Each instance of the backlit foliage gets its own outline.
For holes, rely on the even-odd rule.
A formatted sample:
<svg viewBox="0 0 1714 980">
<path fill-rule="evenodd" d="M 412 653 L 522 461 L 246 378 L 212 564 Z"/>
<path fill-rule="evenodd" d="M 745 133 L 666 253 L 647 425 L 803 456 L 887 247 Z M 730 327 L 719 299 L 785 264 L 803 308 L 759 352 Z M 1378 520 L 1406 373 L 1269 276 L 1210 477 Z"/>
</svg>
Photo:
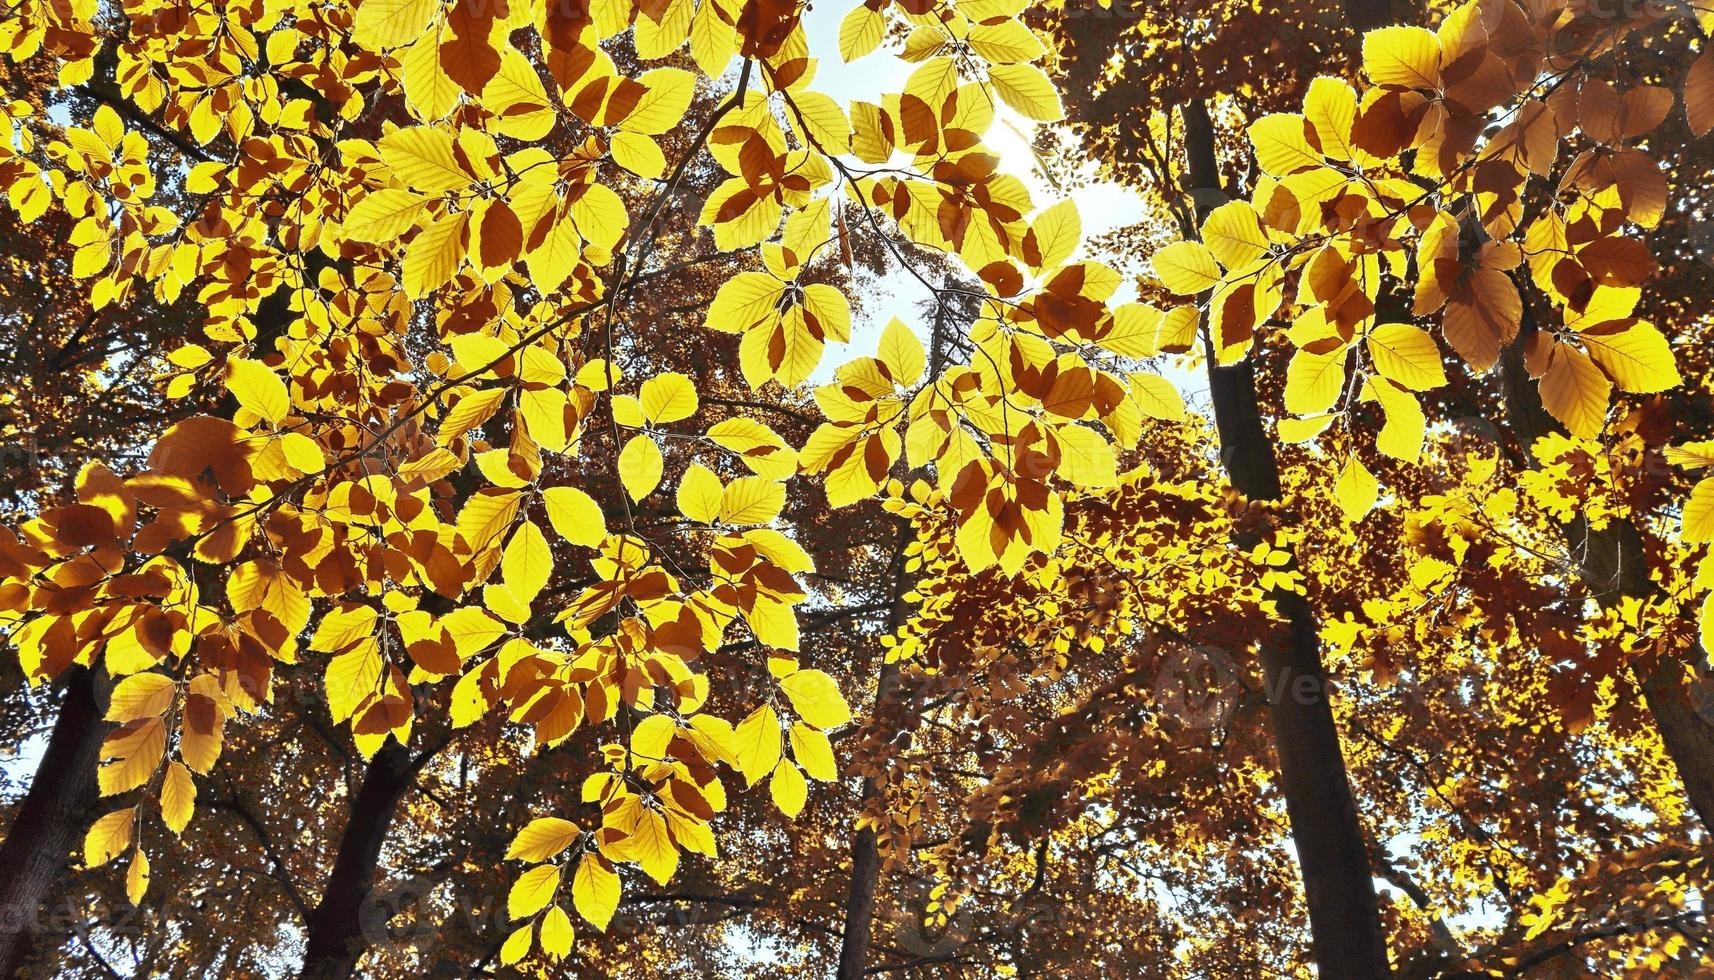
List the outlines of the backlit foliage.
<svg viewBox="0 0 1714 980">
<path fill-rule="evenodd" d="M 1713 16 L 1550 0 L 1475 0 L 1357 37 L 1329 4 L 1275 12 L 1300 28 L 1271 48 L 1253 34 L 1270 17 L 1198 2 L 1097 31 L 1064 6 L 983 0 L 856 4 L 837 18 L 836 51 L 850 63 L 885 49 L 910 65 L 900 89 L 866 102 L 819 89 L 803 6 L 784 0 L 353 0 L 216 5 L 5 0 L 4 222 L 25 238 L 1 282 L 22 391 L 0 393 L 0 432 L 52 431 L 45 476 L 8 486 L 18 519 L 0 533 L 0 626 L 32 688 L 89 667 L 112 682 L 84 867 L 121 863 L 125 899 L 184 912 L 178 884 L 221 877 L 209 800 L 259 808 L 299 843 L 338 834 L 329 767 L 406 746 L 445 795 L 406 806 L 399 836 L 464 901 L 503 905 L 503 929 L 445 930 L 446 963 L 555 970 L 568 957 L 699 967 L 674 940 L 609 928 L 626 905 L 778 875 L 782 933 L 840 903 L 846 835 L 871 830 L 889 869 L 932 880 L 926 905 L 880 930 L 951 929 L 974 907 L 1006 923 L 952 959 L 976 974 L 1305 975 L 1296 885 L 1254 665 L 1287 600 L 1314 604 L 1378 878 L 1410 882 L 1385 908 L 1396 961 L 1422 970 L 1532 967 L 1556 941 L 1581 949 L 1589 910 L 1643 902 L 1653 923 L 1696 912 L 1709 881 L 1678 780 L 1636 692 L 1658 675 L 1681 687 L 1714 636 L 1714 484 L 1707 311 L 1656 287 L 1692 277 L 1714 108 Z M 1096 168 L 1143 191 L 1147 229 L 1088 243 L 1078 205 L 993 147 L 1002 130 L 1033 126 L 1094 151 Z M 1284 474 L 1280 501 L 1247 500 L 1226 482 L 1220 441 L 1188 376 L 1207 365 L 1254 365 Z M 1706 969 L 1706 949 L 1650 929 L 1601 935 L 1616 972 Z M 1185 135 L 1193 100 L 1221 131 L 1214 186 L 1192 184 Z M 931 297 L 920 319 L 855 329 L 898 281 Z M 1469 415 L 1495 418 L 1499 436 L 1472 447 L 1457 427 Z M 1632 549 L 1602 579 L 1589 556 L 1598 539 Z M 826 935 L 803 936 L 778 969 L 806 969 Z M 365 963 L 391 976 L 423 967 L 390 948 Z M 152 964 L 214 964 L 213 952 L 151 950 Z M 270 855 L 278 876 L 317 875 L 313 857 Z"/>
</svg>

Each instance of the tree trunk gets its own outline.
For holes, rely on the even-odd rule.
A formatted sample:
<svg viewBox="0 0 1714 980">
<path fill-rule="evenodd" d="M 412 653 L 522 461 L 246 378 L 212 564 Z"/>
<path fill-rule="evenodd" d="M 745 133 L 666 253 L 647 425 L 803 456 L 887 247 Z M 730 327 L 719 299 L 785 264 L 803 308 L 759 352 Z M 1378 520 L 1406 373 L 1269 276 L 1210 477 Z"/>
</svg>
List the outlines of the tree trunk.
<svg viewBox="0 0 1714 980">
<path fill-rule="evenodd" d="M 865 975 L 872 932 L 874 907 L 879 878 L 880 861 L 875 830 L 865 826 L 855 834 L 852 846 L 852 872 L 845 909 L 845 925 L 842 937 L 837 977 L 841 980 L 858 980 Z M 873 780 L 865 780 L 864 799 L 870 798 L 874 794 Z"/>
<path fill-rule="evenodd" d="M 365 934 L 364 907 L 372 892 L 379 855 L 398 805 L 413 784 L 420 769 L 450 740 L 444 737 L 413 758 L 407 748 L 391 741 L 377 752 L 369 764 L 358 793 L 351 802 L 349 819 L 340 840 L 336 858 L 319 902 L 309 920 L 305 959 L 299 975 L 304 980 L 331 980 L 353 976 L 360 957 L 377 937 Z"/>
<path fill-rule="evenodd" d="M 862 827 L 855 833 L 852 843 L 852 869 L 846 902 L 837 980 L 862 980 L 867 970 L 881 862 L 876 831 L 871 827 Z M 895 589 L 894 603 L 888 619 L 889 633 L 901 626 L 908 611 L 902 596 L 906 591 L 904 577 L 904 556 L 909 537 L 909 527 L 901 521 L 892 572 Z M 898 664 L 883 662 L 877 680 L 874 712 L 878 714 L 882 709 L 892 687 Z M 880 792 L 879 784 L 872 776 L 863 781 L 861 800 L 865 808 Z"/>
<path fill-rule="evenodd" d="M 1284 636 L 1270 638 L 1261 645 L 1264 689 L 1270 692 L 1270 719 L 1279 766 L 1279 784 L 1285 800 L 1309 913 L 1314 961 L 1323 980 L 1385 977 L 1390 971 L 1374 883 L 1331 708 L 1325 670 L 1320 660 L 1316 617 L 1306 598 L 1296 593 L 1277 590 L 1270 595 L 1288 621 Z M 1281 494 L 1277 463 L 1260 414 L 1251 362 L 1218 367 L 1211 344 L 1208 353 L 1211 399 L 1220 440 L 1222 460 L 1233 486 L 1251 500 L 1278 500 Z M 1204 104 L 1192 101 L 1183 108 L 1191 193 L 1199 217 L 1224 196 L 1215 166 L 1213 133 Z"/>
<path fill-rule="evenodd" d="M 70 854 L 85 830 L 84 819 L 98 798 L 95 772 L 104 732 L 93 671 L 75 665 L 65 673 L 66 682 L 60 711 L 36 774 L 0 850 L 0 976 L 16 976 L 31 953 L 39 928 L 41 907 L 55 883 L 65 875 Z"/>
</svg>

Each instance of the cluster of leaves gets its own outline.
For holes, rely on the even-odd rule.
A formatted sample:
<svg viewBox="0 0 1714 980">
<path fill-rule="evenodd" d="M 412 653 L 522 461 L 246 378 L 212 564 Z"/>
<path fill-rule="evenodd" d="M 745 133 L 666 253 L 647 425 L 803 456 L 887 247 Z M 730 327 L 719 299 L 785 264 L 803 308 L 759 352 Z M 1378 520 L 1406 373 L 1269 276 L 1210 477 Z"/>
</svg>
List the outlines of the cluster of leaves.
<svg viewBox="0 0 1714 980">
<path fill-rule="evenodd" d="M 842 900 L 843 836 L 805 830 L 812 816 L 870 837 L 890 868 L 929 876 L 929 900 L 880 929 L 881 946 L 988 972 L 1244 974 L 1304 969 L 1295 904 L 1252 901 L 1296 889 L 1263 705 L 1282 696 L 1252 666 L 1285 601 L 1310 602 L 1342 690 L 1338 717 L 1379 876 L 1404 896 L 1386 907 L 1399 963 L 1519 970 L 1600 937 L 1631 972 L 1703 966 L 1706 948 L 1649 937 L 1696 912 L 1707 871 L 1672 835 L 1687 824 L 1682 787 L 1626 677 L 1684 679 L 1681 653 L 1714 633 L 1714 477 L 1692 485 L 1679 469 L 1714 464 L 1714 427 L 1668 399 L 1707 393 L 1706 313 L 1654 298 L 1700 194 L 1692 139 L 1714 126 L 1714 66 L 1705 17 L 1481 0 L 1350 43 L 1335 11 L 1192 4 L 1095 28 L 1078 12 L 1000 0 L 855 5 L 837 29 L 847 62 L 891 45 L 911 69 L 899 92 L 845 102 L 818 90 L 802 6 L 761 0 L 590 4 L 409 0 L 192 7 L 12 0 L 0 25 L 13 91 L 0 158 L 9 209 L 71 306 L 38 300 L 31 333 L 75 347 L 103 318 L 167 311 L 133 349 L 98 348 L 82 375 L 31 391 L 73 419 L 77 397 L 122 388 L 145 416 L 57 451 L 131 450 L 141 464 L 89 461 L 0 536 L 0 624 L 32 686 L 90 668 L 112 682 L 96 783 L 110 803 L 84 834 L 87 867 L 126 857 L 125 897 L 193 914 L 149 880 L 218 881 L 210 811 L 242 813 L 303 919 L 314 858 L 281 855 L 266 827 L 303 842 L 336 834 L 337 793 L 317 770 L 403 751 L 469 804 L 413 803 L 397 847 L 448 875 L 462 900 L 504 893 L 503 929 L 444 930 L 449 963 L 558 963 L 578 944 L 651 963 L 704 956 L 615 926 L 628 902 L 684 898 L 653 885 L 779 880 L 781 931 Z M 1135 284 L 1086 244 L 1077 206 L 1041 197 L 986 140 L 1000 118 L 1054 124 L 1067 113 L 1094 157 L 1147 194 L 1154 276 Z M 1179 367 L 1254 368 L 1284 464 L 1280 503 L 1245 500 L 1223 482 L 1216 434 L 1186 407 Z M 913 275 L 933 298 L 922 324 L 888 323 L 867 356 L 831 362 L 853 335 L 864 267 Z M 1643 587 L 1588 557 L 1627 528 L 1641 548 Z M 1222 128 L 1218 172 L 1200 176 L 1188 138 L 1196 108 Z M 1455 422 L 1497 407 L 1512 443 L 1470 449 Z M 948 956 L 910 940 L 976 911 L 985 925 Z M 1590 932 L 1586 909 L 1646 906 L 1649 928 Z M 1449 940 L 1449 912 L 1501 913 Z M 1269 47 L 1254 28 L 1283 16 L 1297 29 Z"/>
</svg>

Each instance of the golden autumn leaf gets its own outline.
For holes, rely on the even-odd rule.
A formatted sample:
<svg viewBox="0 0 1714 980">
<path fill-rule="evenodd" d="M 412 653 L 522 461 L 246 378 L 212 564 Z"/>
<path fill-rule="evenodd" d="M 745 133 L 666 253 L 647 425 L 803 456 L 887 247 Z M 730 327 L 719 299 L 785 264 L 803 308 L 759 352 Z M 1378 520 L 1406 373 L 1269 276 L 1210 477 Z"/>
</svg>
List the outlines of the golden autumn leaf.
<svg viewBox="0 0 1714 980">
<path fill-rule="evenodd" d="M 540 943 L 544 954 L 554 961 L 562 959 L 570 953 L 575 937 L 575 932 L 569 917 L 559 906 L 555 905 L 543 917 L 540 927 Z"/>
<path fill-rule="evenodd" d="M 508 860 L 516 859 L 531 862 L 544 862 L 550 860 L 570 846 L 580 832 L 578 826 L 570 821 L 555 817 L 535 818 L 515 835 L 505 855 Z"/>
<path fill-rule="evenodd" d="M 97 867 L 106 863 L 130 846 L 135 808 L 130 807 L 108 813 L 95 821 L 86 833 L 83 844 L 83 859 L 86 867 Z"/>
<path fill-rule="evenodd" d="M 1406 388 L 1418 391 L 1424 391 L 1446 384 L 1446 378 L 1439 348 L 1432 336 L 1422 329 L 1404 323 L 1385 323 L 1375 327 L 1366 338 L 1369 353 L 1380 374 Z"/>
<path fill-rule="evenodd" d="M 698 402 L 696 390 L 690 378 L 680 373 L 666 373 L 649 379 L 642 384 L 639 394 L 642 415 L 651 423 L 660 424 L 678 421 L 689 417 L 697 412 Z"/>
<path fill-rule="evenodd" d="M 1698 544 L 1714 541 L 1714 477 L 1703 479 L 1696 484 L 1684 506 L 1681 521 L 1681 537 L 1685 544 Z"/>
<path fill-rule="evenodd" d="M 802 773 L 791 761 L 782 758 L 773 771 L 769 784 L 771 796 L 776 806 L 787 818 L 794 819 L 801 812 L 807 799 L 807 784 Z"/>
<path fill-rule="evenodd" d="M 633 500 L 639 501 L 650 494 L 659 484 L 663 470 L 663 459 L 660 449 L 652 438 L 646 435 L 636 435 L 625 444 L 619 458 L 620 475 L 627 491 Z"/>
<path fill-rule="evenodd" d="M 556 533 L 568 542 L 587 547 L 596 547 L 606 536 L 605 520 L 599 505 L 584 491 L 569 485 L 546 488 L 542 495 L 549 520 Z"/>
<path fill-rule="evenodd" d="M 752 785 L 769 774 L 778 762 L 781 752 L 781 736 L 778 717 L 772 707 L 764 705 L 755 710 L 736 727 L 734 738 L 734 750 L 740 772 L 745 776 L 748 785 Z"/>
<path fill-rule="evenodd" d="M 561 871 L 556 865 L 539 865 L 524 872 L 513 884 L 508 894 L 507 905 L 508 918 L 515 920 L 533 915 L 551 903 L 559 887 Z"/>
<path fill-rule="evenodd" d="M 197 790 L 189 770 L 183 765 L 175 761 L 169 764 L 163 781 L 160 798 L 160 809 L 163 821 L 174 833 L 182 833 L 194 813 Z"/>
<path fill-rule="evenodd" d="M 1609 403 L 1612 385 L 1587 354 L 1566 343 L 1555 342 L 1549 354 L 1546 370 L 1538 383 L 1543 406 L 1575 436 L 1582 438 L 1593 438 L 1603 426 Z"/>
<path fill-rule="evenodd" d="M 832 677 L 820 670 L 804 669 L 795 672 L 781 679 L 780 685 L 787 695 L 793 708 L 806 723 L 823 730 L 836 728 L 851 721 L 851 712 Z"/>
<path fill-rule="evenodd" d="M 1369 31 L 1363 38 L 1363 64 L 1365 73 L 1375 84 L 1410 89 L 1438 89 L 1441 81 L 1441 44 L 1435 34 L 1422 28 L 1398 26 Z"/>
<path fill-rule="evenodd" d="M 285 384 L 274 371 L 258 360 L 236 357 L 229 360 L 226 386 L 240 405 L 272 425 L 277 425 L 286 415 L 290 407 L 288 394 Z"/>
<path fill-rule="evenodd" d="M 619 876 L 597 855 L 586 853 L 578 864 L 573 880 L 573 900 L 578 913 L 599 931 L 605 932 L 618 906 L 621 890 Z"/>
<path fill-rule="evenodd" d="M 710 470 L 700 464 L 692 464 L 686 471 L 676 494 L 676 503 L 681 513 L 699 523 L 713 523 L 719 516 L 724 487 L 719 478 Z"/>
<path fill-rule="evenodd" d="M 1372 473 L 1354 456 L 1348 458 L 1341 470 L 1335 485 L 1335 499 L 1346 520 L 1353 523 L 1361 520 L 1374 506 L 1378 497 L 1379 485 Z"/>
<path fill-rule="evenodd" d="M 1688 125 L 1693 133 L 1698 136 L 1705 135 L 1714 125 L 1714 50 L 1704 50 L 1685 75 L 1683 97 Z"/>
</svg>

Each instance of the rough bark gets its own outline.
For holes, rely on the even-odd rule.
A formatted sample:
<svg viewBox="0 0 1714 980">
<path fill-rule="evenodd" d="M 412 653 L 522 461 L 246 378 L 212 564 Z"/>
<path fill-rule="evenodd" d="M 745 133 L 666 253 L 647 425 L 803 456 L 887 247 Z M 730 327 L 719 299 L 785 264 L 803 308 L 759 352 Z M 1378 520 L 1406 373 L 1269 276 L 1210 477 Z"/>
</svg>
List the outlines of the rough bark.
<svg viewBox="0 0 1714 980">
<path fill-rule="evenodd" d="M 1261 645 L 1265 687 L 1270 691 L 1270 720 L 1279 766 L 1279 785 L 1286 802 L 1293 843 L 1298 857 L 1310 919 L 1313 955 L 1321 978 L 1384 978 L 1389 972 L 1386 944 L 1372 874 L 1331 707 L 1325 670 L 1320 660 L 1316 616 L 1301 594 L 1276 590 L 1271 596 L 1287 623 L 1283 636 L 1271 637 Z M 1223 461 L 1233 486 L 1251 500 L 1278 500 L 1281 494 L 1277 462 L 1260 414 L 1251 362 L 1219 367 L 1208 350 L 1210 390 Z M 1184 107 L 1190 190 L 1199 216 L 1224 197 L 1215 165 L 1212 128 L 1204 105 L 1195 101 Z"/>
<path fill-rule="evenodd" d="M 364 906 L 373 892 L 379 856 L 399 804 L 412 786 L 421 768 L 449 741 L 443 738 L 413 757 L 408 749 L 391 741 L 371 759 L 357 795 L 352 799 L 348 821 L 340 840 L 335 862 L 317 906 L 309 917 L 305 959 L 299 975 L 304 980 L 334 980 L 353 976 L 359 959 L 376 937 L 365 934 Z"/>
<path fill-rule="evenodd" d="M 86 814 L 97 800 L 96 764 L 105 731 L 97 698 L 95 676 L 90 669 L 75 665 L 67 671 L 60 712 L 29 790 L 0 849 L 0 976 L 16 976 L 32 953 L 42 925 L 41 910 L 55 883 L 65 875 L 71 852 L 83 834 Z"/>
</svg>

